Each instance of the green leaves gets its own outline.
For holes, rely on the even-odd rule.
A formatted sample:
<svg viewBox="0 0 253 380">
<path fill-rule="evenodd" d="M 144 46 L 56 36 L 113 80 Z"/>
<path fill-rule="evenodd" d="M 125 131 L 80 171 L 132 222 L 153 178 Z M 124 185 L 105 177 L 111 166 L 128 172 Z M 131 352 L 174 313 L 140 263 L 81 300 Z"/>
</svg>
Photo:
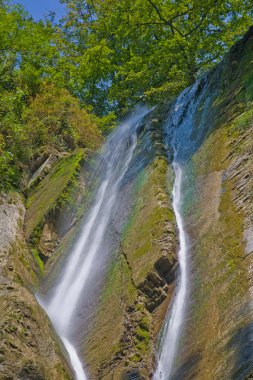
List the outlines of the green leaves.
<svg viewBox="0 0 253 380">
<path fill-rule="evenodd" d="M 33 100 L 24 115 L 24 123 L 29 142 L 35 149 L 41 146 L 50 146 L 59 150 L 73 150 L 77 145 L 88 148 L 93 149 L 98 146 L 100 139 L 100 133 L 93 119 L 86 110 L 80 108 L 79 100 L 70 95 L 67 90 L 51 85 L 46 84 L 41 88 L 41 92 Z"/>
<path fill-rule="evenodd" d="M 65 2 L 70 10 L 64 25 L 67 39 L 72 44 L 73 52 L 77 56 L 81 56 L 85 63 L 81 70 L 77 70 L 76 84 L 85 78 L 82 84 L 86 89 L 84 99 L 93 106 L 96 112 L 108 112 L 108 108 L 115 109 L 117 113 L 122 113 L 142 98 L 154 103 L 163 99 L 169 99 L 195 80 L 198 73 L 208 69 L 220 60 L 229 47 L 245 32 L 252 21 L 251 1 L 230 0 L 225 2 L 221 0 L 209 0 L 202 2 L 195 0 L 176 0 L 172 1 L 154 0 L 113 0 L 98 0 L 86 3 L 79 0 L 69 0 Z M 93 57 L 87 59 L 93 51 L 100 47 L 102 42 L 105 52 L 103 59 Z M 108 86 L 98 86 L 106 82 Z M 74 40 L 77 45 L 76 50 L 73 44 Z M 95 70 L 98 63 L 99 69 Z"/>
<path fill-rule="evenodd" d="M 9 189 L 16 185 L 19 179 L 19 175 L 17 167 L 13 159 L 13 155 L 10 151 L 6 150 L 6 146 L 4 138 L 4 137 L 0 132 L 0 174 L 1 178 L 0 185 L 0 191 L 4 189 L 4 190 Z"/>
<path fill-rule="evenodd" d="M 220 60 L 228 49 L 247 29 L 252 23 L 252 0 L 205 0 L 105 0 L 62 0 L 68 11 L 66 17 L 56 26 L 53 18 L 43 21 L 35 22 L 21 6 L 10 6 L 8 1 L 0 1 L 0 148 L 0 170 L 3 186 L 18 183 L 20 174 L 34 152 L 43 145 L 48 145 L 59 150 L 72 149 L 77 145 L 93 149 L 97 146 L 101 138 L 100 132 L 108 133 L 119 118 L 140 100 L 152 104 L 165 100 L 173 99 L 178 93 Z"/>
<path fill-rule="evenodd" d="M 34 22 L 21 7 L 12 7 L 0 6 L 0 45 L 2 53 L 0 59 L 0 87 L 14 90 L 16 85 L 29 96 L 35 96 L 39 91 L 41 84 L 46 78 L 58 86 L 65 87 L 86 106 L 90 106 L 95 114 L 102 117 L 113 111 L 120 115 L 137 102 L 144 99 L 150 103 L 172 98 L 181 90 L 195 80 L 197 76 L 218 62 L 227 50 L 247 29 L 252 22 L 251 0 L 206 0 L 205 2 L 197 0 L 131 0 L 62 0 L 68 10 L 67 16 L 57 25 L 53 24 L 53 20 L 44 22 Z"/>
</svg>

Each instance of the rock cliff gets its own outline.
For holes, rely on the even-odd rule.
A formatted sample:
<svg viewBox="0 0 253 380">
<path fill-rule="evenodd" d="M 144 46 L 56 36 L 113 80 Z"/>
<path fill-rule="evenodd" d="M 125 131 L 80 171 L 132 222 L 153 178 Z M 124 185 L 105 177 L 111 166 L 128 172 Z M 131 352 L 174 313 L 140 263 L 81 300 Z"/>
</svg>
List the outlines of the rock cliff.
<svg viewBox="0 0 253 380">
<path fill-rule="evenodd" d="M 253 28 L 235 45 L 220 64 L 195 84 L 191 102 L 195 106 L 191 115 L 191 127 L 181 145 L 184 163 L 183 210 L 187 231 L 191 240 L 191 286 L 186 328 L 175 379 L 223 380 L 228 379 L 245 380 L 253 377 L 253 304 L 252 300 L 253 278 L 253 209 L 252 205 L 253 189 Z M 114 241 L 114 258 L 107 266 L 106 273 L 97 286 L 97 301 L 93 302 L 90 315 L 82 326 L 78 339 L 90 379 L 148 379 L 152 377 L 160 332 L 175 286 L 178 247 L 177 228 L 171 202 L 173 181 L 171 140 L 180 130 L 179 126 L 191 105 L 184 104 L 180 121 L 170 124 L 173 104 L 162 104 L 147 117 L 138 128 L 138 143 L 127 177 L 122 184 L 119 198 L 107 238 Z M 18 193 L 2 194 L 0 200 L 0 333 L 0 372 L 3 379 L 72 379 L 63 350 L 45 314 L 38 304 L 34 295 L 36 287 L 45 274 L 49 274 L 45 288 L 49 288 L 56 268 L 64 255 L 69 252 L 89 195 L 86 185 L 91 163 L 80 171 L 85 152 L 81 150 L 74 153 L 58 155 L 53 152 L 39 158 L 26 191 L 26 202 Z"/>
<path fill-rule="evenodd" d="M 68 367 L 55 336 L 51 330 L 49 321 L 39 306 L 32 292 L 32 288 L 38 281 L 38 266 L 34 257 L 26 242 L 23 230 L 25 209 L 23 201 L 19 194 L 14 193 L 6 195 L 2 195 L 0 199 L 0 298 L 0 338 L 0 379 L 37 379 L 70 379 L 71 377 Z"/>
<path fill-rule="evenodd" d="M 252 114 L 253 84 L 253 29 L 251 28 L 244 38 L 233 47 L 222 62 L 199 83 L 196 95 L 201 100 L 194 112 L 191 138 L 187 143 L 193 147 L 184 169 L 184 212 L 187 228 L 191 241 L 191 297 L 187 320 L 187 330 L 185 334 L 182 356 L 174 379 L 232 379 L 241 380 L 251 378 L 253 358 L 252 323 L 253 319 L 252 300 L 252 244 L 253 232 L 252 228 L 253 214 L 252 203 L 253 121 Z"/>
<path fill-rule="evenodd" d="M 141 378 L 147 378 L 151 377 L 157 335 L 161 327 L 173 291 L 176 267 L 176 256 L 177 242 L 175 221 L 172 207 L 170 189 L 173 183 L 173 171 L 168 166 L 167 154 L 163 142 L 163 134 L 160 120 L 148 117 L 139 128 L 138 144 L 128 176 L 121 189 L 119 199 L 120 209 L 115 211 L 114 226 L 118 234 L 118 249 L 108 271 L 98 305 L 84 341 L 84 357 L 90 372 L 90 379 L 108 379 L 131 378 L 132 374 Z"/>
</svg>

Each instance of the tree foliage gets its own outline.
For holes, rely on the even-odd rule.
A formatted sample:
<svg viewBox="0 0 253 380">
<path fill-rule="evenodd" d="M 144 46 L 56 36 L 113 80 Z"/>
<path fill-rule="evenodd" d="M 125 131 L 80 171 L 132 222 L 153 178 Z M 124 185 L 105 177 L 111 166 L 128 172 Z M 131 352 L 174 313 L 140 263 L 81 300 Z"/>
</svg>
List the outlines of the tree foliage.
<svg viewBox="0 0 253 380">
<path fill-rule="evenodd" d="M 20 6 L 12 6 L 8 0 L 1 0 L 0 5 L 0 170 L 1 179 L 0 188 L 18 186 L 20 177 L 31 157 L 42 146 L 47 145 L 59 150 L 73 150 L 78 145 L 95 149 L 101 138 L 101 133 L 106 133 L 115 125 L 116 119 L 141 100 L 150 103 L 171 99 L 200 75 L 220 60 L 228 49 L 247 29 L 252 22 L 252 0 L 208 0 L 204 1 L 192 0 L 60 0 L 67 8 L 66 16 L 57 24 L 52 15 L 43 21 L 35 22 L 29 14 Z"/>
<path fill-rule="evenodd" d="M 91 115 L 85 108 L 80 106 L 80 101 L 69 93 L 65 81 L 65 89 L 61 74 L 58 74 L 63 53 L 59 37 L 59 30 L 50 20 L 36 22 L 19 6 L 14 7 L 2 2 L 0 6 L 0 144 L 0 189 L 5 189 L 20 185 L 22 173 L 28 169 L 31 157 L 44 145 L 59 150 L 74 150 L 78 145 L 92 149 L 97 147 L 101 139 L 101 134 L 95 122 L 95 116 Z"/>
<path fill-rule="evenodd" d="M 97 126 L 91 116 L 86 110 L 80 108 L 79 100 L 70 95 L 68 91 L 51 85 L 46 84 L 41 90 L 39 94 L 34 98 L 24 115 L 25 126 L 26 132 L 30 146 L 34 148 L 42 146 L 51 146 L 58 149 L 59 151 L 63 150 L 74 149 L 77 145 L 91 149 L 97 148 L 100 141 L 100 132 Z"/>
<path fill-rule="evenodd" d="M 76 90 L 87 103 L 92 104 L 96 111 L 101 113 L 105 107 L 107 112 L 111 108 L 121 112 L 129 107 L 142 98 L 150 102 L 155 102 L 172 97 L 185 87 L 194 81 L 198 75 L 219 61 L 227 50 L 247 29 L 252 22 L 252 0 L 227 0 L 208 0 L 204 1 L 194 0 L 95 0 L 62 0 L 70 10 L 63 24 L 64 33 L 68 44 L 72 47 L 72 65 L 77 69 L 77 75 L 83 78 L 84 82 L 75 81 Z M 82 94 L 78 84 L 82 85 Z"/>
</svg>

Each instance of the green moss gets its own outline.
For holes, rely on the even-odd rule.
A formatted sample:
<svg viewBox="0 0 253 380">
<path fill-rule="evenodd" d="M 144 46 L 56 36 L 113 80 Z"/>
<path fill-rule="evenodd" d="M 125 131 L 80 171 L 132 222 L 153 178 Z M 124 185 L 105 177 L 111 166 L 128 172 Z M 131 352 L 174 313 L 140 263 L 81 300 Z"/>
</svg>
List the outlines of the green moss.
<svg viewBox="0 0 253 380">
<path fill-rule="evenodd" d="M 165 234 L 166 229 L 166 225 L 170 224 L 173 230 L 174 216 L 167 189 L 168 179 L 171 179 L 171 173 L 168 174 L 168 167 L 167 160 L 163 157 L 157 157 L 151 166 L 145 169 L 144 173 L 140 174 L 136 181 L 136 190 L 135 205 L 128 221 L 123 230 L 123 239 L 122 243 L 123 249 L 127 256 L 132 270 L 132 276 L 135 283 L 138 284 L 144 280 L 148 272 L 152 270 L 155 263 L 162 254 L 162 248 L 159 242 Z"/>
<path fill-rule="evenodd" d="M 121 232 L 123 239 L 129 232 L 130 231 L 135 219 L 137 216 L 139 212 L 144 206 L 144 199 L 141 195 L 141 190 L 147 183 L 149 177 L 148 174 L 149 174 L 147 170 L 142 170 L 138 175 L 134 183 L 134 194 L 138 194 L 135 198 L 135 206 L 128 218 L 122 229 L 122 232 Z"/>
<path fill-rule="evenodd" d="M 139 356 L 143 358 L 145 355 L 149 354 L 151 347 L 150 343 L 151 339 L 150 332 L 150 320 L 144 313 L 144 315 L 138 326 L 136 327 L 134 335 L 135 336 L 134 341 L 134 343 L 135 351 L 138 357 L 140 357 Z"/>
<path fill-rule="evenodd" d="M 132 304 L 135 298 L 136 290 L 131 280 L 131 275 L 130 270 L 124 256 L 121 255 L 113 261 L 109 270 L 107 277 L 106 284 L 103 290 L 101 298 L 101 307 L 108 302 L 110 298 L 120 293 L 122 298 L 123 297 L 126 304 Z M 124 288 L 121 287 L 124 286 Z"/>
<path fill-rule="evenodd" d="M 131 361 L 129 362 L 137 363 L 141 361 L 141 356 L 136 354 L 135 354 L 131 356 L 130 356 L 129 360 Z"/>
<path fill-rule="evenodd" d="M 146 330 L 144 331 L 149 331 L 150 329 L 150 319 L 149 321 L 148 317 L 143 317 L 139 325 L 141 329 Z"/>
<path fill-rule="evenodd" d="M 149 332 L 143 329 L 139 326 L 138 326 L 136 330 L 136 335 L 135 333 L 137 343 L 136 345 L 139 350 L 142 351 L 146 350 L 148 346 L 150 341 L 150 337 Z"/>
<path fill-rule="evenodd" d="M 60 204 L 69 201 L 68 197 L 69 193 L 66 189 L 67 189 L 69 185 L 73 184 L 76 174 L 79 169 L 79 165 L 85 152 L 81 149 L 76 152 L 59 160 L 51 171 L 39 184 L 32 192 L 27 199 L 27 211 L 25 223 L 27 237 L 30 237 L 34 229 L 43 222 L 43 220 L 48 213 Z"/>
<path fill-rule="evenodd" d="M 30 237 L 30 243 L 34 246 L 35 246 L 39 243 L 40 237 L 43 229 L 44 223 L 44 219 L 45 219 L 44 217 L 32 232 L 31 236 Z"/>
<path fill-rule="evenodd" d="M 237 133 L 237 135 L 235 137 L 246 130 L 247 129 L 253 126 L 253 110 L 252 108 L 246 111 L 236 118 L 230 126 L 229 130 L 232 131 L 236 131 Z"/>
<path fill-rule="evenodd" d="M 23 255 L 20 255 L 19 258 L 20 261 L 24 266 L 27 270 L 30 270 L 31 268 L 30 264 L 27 260 Z"/>
<path fill-rule="evenodd" d="M 248 75 L 245 80 L 246 91 L 245 92 L 245 97 L 246 101 L 252 101 L 253 99 L 253 78 L 252 69 L 251 67 L 251 71 L 248 72 Z"/>
<path fill-rule="evenodd" d="M 138 340 L 143 341 L 147 344 L 148 343 L 149 343 L 150 336 L 149 335 L 148 331 L 145 329 L 141 328 L 141 326 L 138 326 L 136 330 L 136 336 Z"/>
<path fill-rule="evenodd" d="M 58 363 L 54 368 L 56 372 L 60 379 L 67 380 L 71 380 L 72 376 L 71 378 L 70 376 L 63 367 L 61 363 Z M 50 380 L 49 378 L 48 380 Z"/>
<path fill-rule="evenodd" d="M 123 325 L 124 321 L 124 313 L 125 307 L 132 304 L 136 298 L 136 290 L 132 282 L 130 270 L 124 256 L 121 254 L 115 258 L 110 267 L 107 274 L 100 300 L 93 322 L 87 335 L 84 347 L 89 347 L 85 353 L 86 360 L 90 364 L 92 368 L 98 368 L 100 362 L 109 361 L 119 352 L 121 344 L 120 339 L 123 333 L 124 329 Z"/>
<path fill-rule="evenodd" d="M 192 318 L 190 322 L 191 328 L 188 334 L 187 342 L 194 351 L 202 352 L 204 358 L 201 362 L 200 374 L 210 373 L 209 379 L 215 377 L 213 370 L 219 362 L 219 366 L 228 354 L 225 348 L 228 337 L 232 337 L 240 322 L 239 318 L 246 318 L 242 309 L 247 301 L 248 287 L 248 271 L 246 266 L 244 249 L 245 245 L 243 234 L 244 228 L 243 214 L 235 206 L 237 178 L 223 175 L 228 167 L 242 154 L 247 150 L 247 138 L 240 140 L 245 135 L 245 131 L 252 125 L 252 113 L 250 109 L 219 129 L 214 129 L 200 148 L 185 169 L 188 177 L 183 187 L 185 191 L 184 198 L 184 207 L 187 223 L 192 241 L 192 257 L 194 272 L 194 276 L 192 280 L 192 296 L 193 300 L 191 312 Z M 239 91 L 237 96 L 243 96 Z"/>
<path fill-rule="evenodd" d="M 31 251 L 42 274 L 44 271 L 44 263 L 40 257 L 39 254 L 38 250 L 34 248 L 32 248 Z"/>
</svg>

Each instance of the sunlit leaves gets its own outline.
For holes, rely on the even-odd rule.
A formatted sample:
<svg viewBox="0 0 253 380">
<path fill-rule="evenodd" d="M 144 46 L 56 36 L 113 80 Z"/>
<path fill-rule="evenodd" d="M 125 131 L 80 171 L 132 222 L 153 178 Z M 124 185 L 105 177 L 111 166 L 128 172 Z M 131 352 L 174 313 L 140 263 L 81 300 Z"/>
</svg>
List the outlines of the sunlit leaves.
<svg viewBox="0 0 253 380">
<path fill-rule="evenodd" d="M 94 79 L 94 69 L 96 65 L 92 59 L 86 64 L 86 70 L 80 70 L 77 74 L 77 80 L 85 77 L 87 81 L 85 98 L 89 103 L 94 105 L 96 112 L 108 111 L 108 104 L 120 111 L 124 111 L 139 99 L 145 98 L 156 103 L 160 99 L 167 99 L 179 92 L 182 88 L 195 80 L 196 76 L 216 63 L 221 59 L 225 52 L 247 29 L 252 22 L 252 5 L 250 0 L 241 1 L 237 0 L 206 0 L 205 2 L 197 0 L 134 0 L 98 0 L 87 2 L 79 0 L 62 1 L 68 4 L 70 12 L 65 21 L 66 35 L 70 41 L 76 40 L 77 45 L 76 54 L 86 56 L 95 47 L 100 45 L 102 40 L 109 52 L 106 60 L 101 59 L 101 70 L 97 70 L 97 83 L 109 83 L 109 87 L 99 88 L 94 92 L 90 86 Z M 87 78 L 93 77 L 92 81 Z"/>
</svg>

